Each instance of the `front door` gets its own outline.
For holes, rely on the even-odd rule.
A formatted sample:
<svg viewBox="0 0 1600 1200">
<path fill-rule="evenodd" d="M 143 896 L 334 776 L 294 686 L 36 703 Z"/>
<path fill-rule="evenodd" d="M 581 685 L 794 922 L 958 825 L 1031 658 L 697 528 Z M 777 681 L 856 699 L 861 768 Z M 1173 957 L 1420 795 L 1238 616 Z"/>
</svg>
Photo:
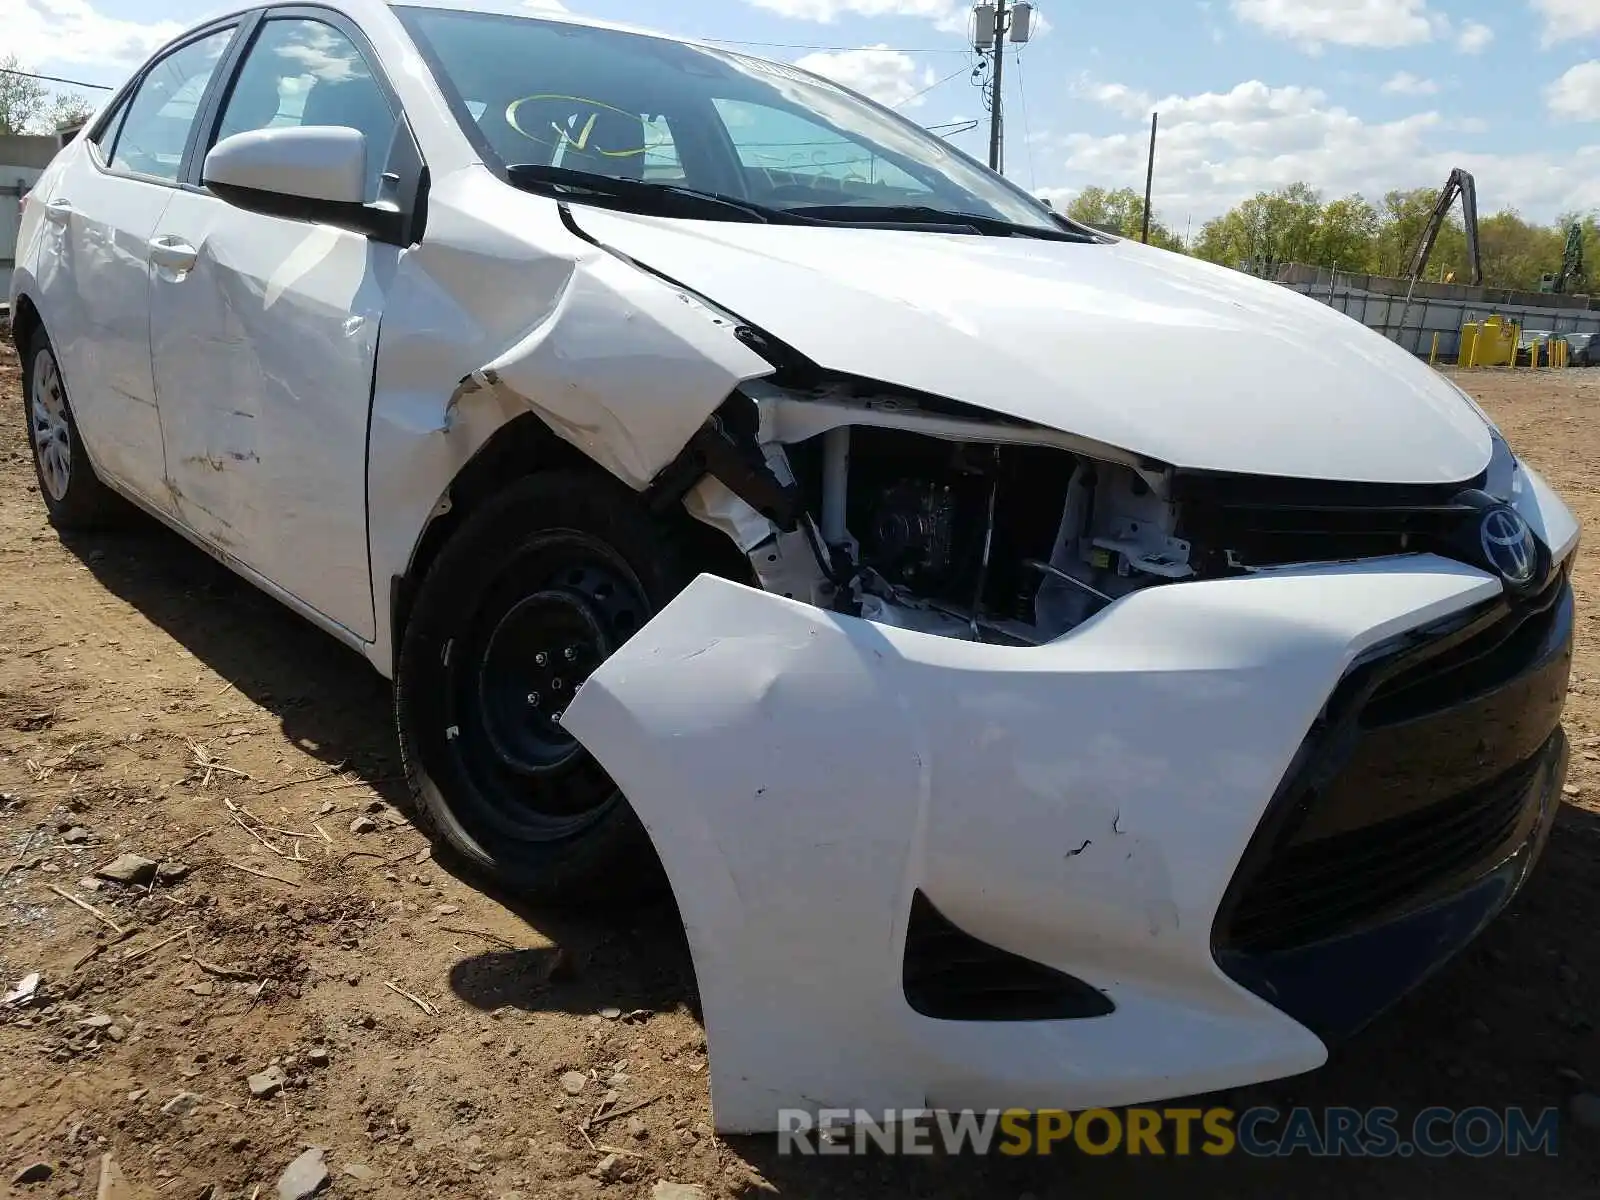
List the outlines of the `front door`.
<svg viewBox="0 0 1600 1200">
<path fill-rule="evenodd" d="M 356 233 L 320 224 L 245 212 L 199 189 L 178 194 L 159 220 L 154 241 L 168 253 L 154 273 L 151 295 L 152 354 L 172 489 L 179 514 L 196 532 L 325 617 L 370 641 L 375 627 L 367 544 L 365 487 L 367 426 L 380 320 L 401 251 Z M 368 141 L 369 199 L 374 198 L 397 119 L 354 40 L 331 22 L 302 16 L 271 16 L 258 27 L 221 114 L 217 139 L 269 126 L 342 125 L 362 130 Z"/>
</svg>

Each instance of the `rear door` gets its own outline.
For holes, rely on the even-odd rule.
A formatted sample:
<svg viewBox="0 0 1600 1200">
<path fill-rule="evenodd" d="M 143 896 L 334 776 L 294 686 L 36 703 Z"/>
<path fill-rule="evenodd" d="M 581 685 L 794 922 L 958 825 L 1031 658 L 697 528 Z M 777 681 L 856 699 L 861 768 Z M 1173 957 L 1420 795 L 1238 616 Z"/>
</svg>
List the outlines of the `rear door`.
<svg viewBox="0 0 1600 1200">
<path fill-rule="evenodd" d="M 379 324 L 402 247 L 332 224 L 245 211 L 217 198 L 199 182 L 209 144 L 235 134 L 271 127 L 313 125 L 354 127 L 366 135 L 369 202 L 381 199 L 392 142 L 409 136 L 368 44 L 353 24 L 325 9 L 270 10 L 251 33 L 230 86 L 218 101 L 215 127 L 195 150 L 192 186 L 176 196 L 159 221 L 154 240 L 170 257 L 153 273 L 150 337 L 169 468 L 181 516 L 191 527 L 283 591 L 364 640 L 375 636 L 366 527 L 366 439 Z"/>
<path fill-rule="evenodd" d="M 96 467 L 159 509 L 172 510 L 165 483 L 164 451 L 153 380 L 149 336 L 149 289 L 153 239 L 161 216 L 176 193 L 184 155 L 208 89 L 236 33 L 235 23 L 210 27 L 152 62 L 106 117 L 92 138 L 65 152 L 68 157 L 48 197 L 42 197 L 45 228 L 38 274 L 48 332 L 52 336 L 82 434 Z"/>
</svg>

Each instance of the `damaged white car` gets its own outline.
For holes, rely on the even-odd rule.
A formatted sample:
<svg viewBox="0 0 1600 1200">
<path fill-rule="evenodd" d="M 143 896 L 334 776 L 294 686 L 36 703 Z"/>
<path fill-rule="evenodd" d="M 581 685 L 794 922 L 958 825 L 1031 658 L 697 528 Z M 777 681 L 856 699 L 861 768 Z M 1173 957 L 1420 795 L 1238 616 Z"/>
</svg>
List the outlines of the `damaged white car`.
<svg viewBox="0 0 1600 1200">
<path fill-rule="evenodd" d="M 1471 939 L 1521 885 L 1553 822 L 1566 762 L 1560 719 L 1572 648 L 1574 517 L 1455 386 L 1339 313 L 1240 274 L 1079 228 L 895 113 L 798 69 L 696 44 L 484 4 L 335 2 L 251 10 L 213 20 L 158 52 L 48 170 L 27 202 L 12 301 L 41 491 L 59 527 L 98 523 L 128 500 L 176 528 L 391 675 L 405 762 L 425 821 L 478 867 L 535 897 L 615 896 L 665 873 L 686 924 L 708 1033 L 715 1118 L 722 1130 L 772 1129 L 780 1109 L 1078 1107 L 1160 1099 L 1300 1072 Z"/>
</svg>

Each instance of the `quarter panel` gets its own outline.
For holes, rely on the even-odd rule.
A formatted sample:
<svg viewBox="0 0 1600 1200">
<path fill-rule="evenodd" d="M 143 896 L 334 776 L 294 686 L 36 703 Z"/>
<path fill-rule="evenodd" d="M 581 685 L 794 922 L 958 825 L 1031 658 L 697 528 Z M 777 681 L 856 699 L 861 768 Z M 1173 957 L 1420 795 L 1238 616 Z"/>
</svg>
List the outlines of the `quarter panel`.
<svg viewBox="0 0 1600 1200">
<path fill-rule="evenodd" d="M 64 224 L 47 221 L 40 240 L 38 280 L 46 298 L 47 329 L 58 352 L 79 430 L 97 466 L 162 507 L 163 450 L 150 359 L 149 326 L 149 241 L 174 192 L 168 187 L 99 172 L 87 160 L 86 143 L 81 141 L 64 153 L 71 155 L 56 182 L 51 199 L 72 206 Z"/>
</svg>

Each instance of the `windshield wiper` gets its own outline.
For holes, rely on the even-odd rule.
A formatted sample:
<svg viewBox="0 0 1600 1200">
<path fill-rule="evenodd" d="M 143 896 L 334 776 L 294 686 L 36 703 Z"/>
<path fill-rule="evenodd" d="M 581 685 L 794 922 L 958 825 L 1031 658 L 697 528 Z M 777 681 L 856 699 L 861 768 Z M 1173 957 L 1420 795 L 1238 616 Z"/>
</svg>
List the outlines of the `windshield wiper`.
<svg viewBox="0 0 1600 1200">
<path fill-rule="evenodd" d="M 831 204 L 799 207 L 785 210 L 790 215 L 834 223 L 878 226 L 891 225 L 965 227 L 987 236 L 1020 236 L 1081 243 L 1093 240 L 1067 229 L 1027 225 L 984 215 L 944 210 L 922 205 Z"/>
<path fill-rule="evenodd" d="M 732 197 L 673 184 L 629 179 L 569 168 L 539 164 L 511 164 L 506 168 L 508 180 L 516 186 L 556 197 L 615 203 L 634 209 L 643 209 L 658 215 L 734 219 L 765 223 L 787 220 L 787 213 Z"/>
</svg>

